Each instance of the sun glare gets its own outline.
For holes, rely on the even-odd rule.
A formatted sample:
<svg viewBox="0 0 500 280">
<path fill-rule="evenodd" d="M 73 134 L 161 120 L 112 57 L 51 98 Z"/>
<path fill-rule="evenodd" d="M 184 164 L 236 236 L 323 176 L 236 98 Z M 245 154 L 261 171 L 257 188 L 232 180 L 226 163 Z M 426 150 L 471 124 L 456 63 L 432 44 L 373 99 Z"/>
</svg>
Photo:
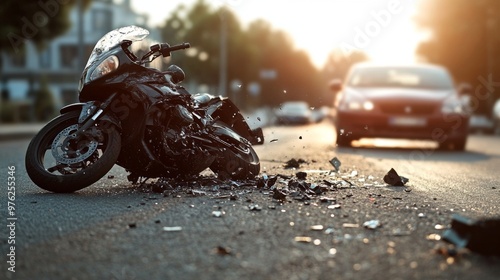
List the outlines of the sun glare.
<svg viewBox="0 0 500 280">
<path fill-rule="evenodd" d="M 355 50 L 364 52 L 373 60 L 381 62 L 410 62 L 415 60 L 415 50 L 422 36 L 417 30 L 412 20 L 415 13 L 417 0 L 338 0 L 334 1 L 316 0 L 218 0 L 208 2 L 214 5 L 226 4 L 240 19 L 244 26 L 257 19 L 263 19 L 271 23 L 275 29 L 283 30 L 291 36 L 297 48 L 305 50 L 309 55 L 313 63 L 318 67 L 322 67 L 331 51 L 337 48 L 346 55 Z M 143 11 L 151 13 L 151 21 L 166 16 L 170 13 L 162 9 Z M 183 0 L 178 2 L 188 6 L 196 1 Z M 147 2 L 153 0 L 140 0 L 141 7 L 148 7 Z M 173 1 L 169 1 L 168 5 L 174 9 L 178 5 Z M 160 11 L 161 15 L 157 14 L 153 11 Z"/>
</svg>

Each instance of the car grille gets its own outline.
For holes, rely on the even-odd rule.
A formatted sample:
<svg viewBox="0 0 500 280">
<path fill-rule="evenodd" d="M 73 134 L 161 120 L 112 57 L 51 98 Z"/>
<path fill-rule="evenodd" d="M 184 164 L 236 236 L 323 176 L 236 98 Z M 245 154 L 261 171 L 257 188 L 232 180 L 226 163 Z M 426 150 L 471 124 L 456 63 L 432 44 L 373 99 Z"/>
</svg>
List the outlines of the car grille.
<svg viewBox="0 0 500 280">
<path fill-rule="evenodd" d="M 383 104 L 378 104 L 378 106 L 383 113 L 394 115 L 429 115 L 434 113 L 437 108 L 436 104 L 414 104 L 406 105 L 399 103 L 387 103 Z"/>
</svg>

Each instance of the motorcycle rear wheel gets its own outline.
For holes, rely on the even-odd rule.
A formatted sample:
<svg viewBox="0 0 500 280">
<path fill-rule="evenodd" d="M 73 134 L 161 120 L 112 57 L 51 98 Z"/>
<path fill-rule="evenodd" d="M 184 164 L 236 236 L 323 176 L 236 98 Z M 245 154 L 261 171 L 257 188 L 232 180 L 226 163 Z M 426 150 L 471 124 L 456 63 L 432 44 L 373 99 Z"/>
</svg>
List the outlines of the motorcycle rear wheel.
<svg viewBox="0 0 500 280">
<path fill-rule="evenodd" d="M 48 191 L 59 193 L 71 193 L 89 186 L 104 176 L 114 165 L 119 155 L 121 148 L 121 136 L 114 125 L 104 126 L 93 126 L 94 133 L 74 139 L 70 136 L 78 129 L 79 111 L 73 111 L 58 116 L 46 125 L 31 141 L 26 152 L 25 165 L 28 175 L 37 186 Z"/>
<path fill-rule="evenodd" d="M 260 163 L 259 158 L 252 146 L 248 141 L 238 141 L 232 138 L 224 139 L 224 140 L 233 144 L 230 148 L 223 148 L 220 156 L 215 159 L 210 168 L 213 172 L 217 174 L 219 178 L 224 179 L 241 180 L 252 179 L 260 173 Z M 230 129 L 227 125 L 223 124 L 226 129 Z"/>
</svg>

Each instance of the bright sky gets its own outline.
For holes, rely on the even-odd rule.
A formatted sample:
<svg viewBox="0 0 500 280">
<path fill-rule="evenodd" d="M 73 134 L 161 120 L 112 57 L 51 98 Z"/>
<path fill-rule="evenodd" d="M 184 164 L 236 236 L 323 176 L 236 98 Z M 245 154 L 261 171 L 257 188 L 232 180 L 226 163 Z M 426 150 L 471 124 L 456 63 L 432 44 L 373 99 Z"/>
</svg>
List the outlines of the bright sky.
<svg viewBox="0 0 500 280">
<path fill-rule="evenodd" d="M 212 0 L 207 2 L 215 6 L 226 4 L 239 18 L 241 22 L 245 25 L 256 19 L 263 19 L 271 23 L 274 28 L 285 31 L 291 36 L 295 43 L 296 48 L 306 50 L 316 66 L 322 67 L 333 48 L 340 48 L 344 53 L 348 53 L 355 48 L 365 52 L 374 60 L 380 62 L 409 62 L 414 61 L 414 53 L 419 41 L 424 38 L 424 34 L 418 33 L 412 18 L 415 13 L 418 0 Z M 138 12 L 149 14 L 151 25 L 160 25 L 181 2 L 188 7 L 197 0 L 169 0 L 165 1 L 149 0 L 132 0 L 132 5 Z"/>
</svg>

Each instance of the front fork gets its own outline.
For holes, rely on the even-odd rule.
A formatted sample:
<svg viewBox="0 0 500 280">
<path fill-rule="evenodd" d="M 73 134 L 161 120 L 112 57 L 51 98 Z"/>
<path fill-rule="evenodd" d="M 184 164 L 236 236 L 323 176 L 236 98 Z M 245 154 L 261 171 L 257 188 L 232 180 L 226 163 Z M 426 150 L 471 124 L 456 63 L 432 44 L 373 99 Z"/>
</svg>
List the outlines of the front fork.
<svg viewBox="0 0 500 280">
<path fill-rule="evenodd" d="M 120 122 L 111 114 L 103 114 L 114 99 L 118 93 L 113 93 L 101 104 L 97 101 L 89 101 L 89 102 L 71 105 L 62 109 L 61 108 L 61 113 L 71 110 L 76 106 L 80 107 L 81 112 L 78 121 L 80 126 L 78 130 L 70 136 L 75 139 L 81 136 L 86 133 L 86 131 L 94 125 L 98 119 L 101 119 L 109 121 L 115 125 L 120 129 Z"/>
</svg>

